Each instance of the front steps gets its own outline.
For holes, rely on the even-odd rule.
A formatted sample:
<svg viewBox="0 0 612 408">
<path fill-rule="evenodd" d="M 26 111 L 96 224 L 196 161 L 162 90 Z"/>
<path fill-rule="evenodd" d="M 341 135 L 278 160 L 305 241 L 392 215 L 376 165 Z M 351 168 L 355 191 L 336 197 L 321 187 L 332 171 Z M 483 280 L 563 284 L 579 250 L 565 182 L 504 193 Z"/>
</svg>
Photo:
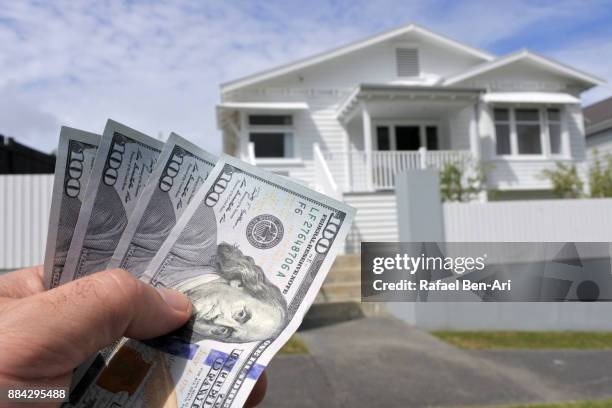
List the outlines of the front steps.
<svg viewBox="0 0 612 408">
<path fill-rule="evenodd" d="M 359 302 L 361 298 L 361 288 L 360 255 L 338 255 L 329 272 L 315 301 L 315 303 Z"/>
</svg>

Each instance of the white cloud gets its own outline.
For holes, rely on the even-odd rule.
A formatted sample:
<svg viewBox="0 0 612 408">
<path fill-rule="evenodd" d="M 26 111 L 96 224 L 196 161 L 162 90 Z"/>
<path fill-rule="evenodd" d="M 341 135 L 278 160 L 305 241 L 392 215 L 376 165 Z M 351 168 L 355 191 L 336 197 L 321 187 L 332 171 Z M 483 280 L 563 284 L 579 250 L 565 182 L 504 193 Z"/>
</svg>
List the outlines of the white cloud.
<svg viewBox="0 0 612 408">
<path fill-rule="evenodd" d="M 100 133 L 107 118 L 111 117 L 155 136 L 175 131 L 216 152 L 220 150 L 219 133 L 216 129 L 214 106 L 219 97 L 219 83 L 358 39 L 382 30 L 410 22 L 417 22 L 474 45 L 489 47 L 496 42 L 516 35 L 551 18 L 586 18 L 593 12 L 583 5 L 577 9 L 575 0 L 558 0 L 552 7 L 540 2 L 528 7 L 526 2 L 461 2 L 459 6 L 447 1 L 340 0 L 335 2 L 235 2 L 165 1 L 101 2 L 93 0 L 76 2 L 64 0 L 51 3 L 33 1 L 5 2 L 0 10 L 0 92 L 4 109 L 0 116 L 0 133 L 5 133 L 49 151 L 56 145 L 60 123 Z M 604 72 L 605 77 L 612 77 L 612 72 Z M 590 60 L 597 66 L 597 57 Z"/>
</svg>

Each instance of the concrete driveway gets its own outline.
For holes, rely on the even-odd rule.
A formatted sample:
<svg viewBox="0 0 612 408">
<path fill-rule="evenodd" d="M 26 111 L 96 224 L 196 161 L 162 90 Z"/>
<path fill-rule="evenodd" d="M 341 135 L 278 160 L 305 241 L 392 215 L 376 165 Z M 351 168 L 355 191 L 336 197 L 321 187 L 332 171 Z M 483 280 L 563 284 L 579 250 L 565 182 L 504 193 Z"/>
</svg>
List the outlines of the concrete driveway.
<svg viewBox="0 0 612 408">
<path fill-rule="evenodd" d="M 449 345 L 428 334 L 391 317 L 361 318 L 360 319 L 299 333 L 311 351 L 309 355 L 278 355 L 268 369 L 270 383 L 264 407 L 409 407 L 492 405 L 535 402 L 612 398 L 612 351 L 584 351 L 552 350 L 548 351 L 502 350 L 467 351 Z"/>
</svg>

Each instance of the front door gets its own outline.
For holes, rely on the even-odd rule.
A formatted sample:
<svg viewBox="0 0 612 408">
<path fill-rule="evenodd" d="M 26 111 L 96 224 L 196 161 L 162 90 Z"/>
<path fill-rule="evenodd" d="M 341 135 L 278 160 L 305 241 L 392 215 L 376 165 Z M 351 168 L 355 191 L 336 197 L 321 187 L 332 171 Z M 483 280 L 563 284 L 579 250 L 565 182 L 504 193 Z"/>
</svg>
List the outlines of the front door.
<svg viewBox="0 0 612 408">
<path fill-rule="evenodd" d="M 418 124 L 412 125 L 396 124 L 377 125 L 375 129 L 375 149 L 381 151 L 397 150 L 398 151 L 417 151 L 421 146 L 425 146 L 429 150 L 438 150 L 438 130 L 437 125 L 429 124 Z"/>
</svg>

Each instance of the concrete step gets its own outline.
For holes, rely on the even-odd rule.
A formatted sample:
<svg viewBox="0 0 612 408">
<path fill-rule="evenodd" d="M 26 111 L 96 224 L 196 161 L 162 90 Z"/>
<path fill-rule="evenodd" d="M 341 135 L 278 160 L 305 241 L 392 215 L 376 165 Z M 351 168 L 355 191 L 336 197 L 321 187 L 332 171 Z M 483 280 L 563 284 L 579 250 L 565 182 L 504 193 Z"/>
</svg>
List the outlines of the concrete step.
<svg viewBox="0 0 612 408">
<path fill-rule="evenodd" d="M 335 260 L 332 266 L 332 270 L 334 268 L 360 268 L 361 263 L 360 260 L 360 255 L 356 254 L 349 255 L 338 255 Z"/>
<path fill-rule="evenodd" d="M 361 275 L 359 269 L 346 269 L 338 269 L 330 270 L 327 276 L 324 284 L 329 283 L 337 283 L 349 281 L 353 281 L 360 280 Z"/>
<path fill-rule="evenodd" d="M 330 270 L 325 283 L 334 283 L 348 281 L 360 280 L 360 259 L 359 255 L 339 255 L 336 259 Z"/>
<path fill-rule="evenodd" d="M 323 285 L 315 301 L 317 303 L 329 303 L 349 301 L 360 301 L 361 297 L 361 281 L 347 281 L 349 282 L 333 283 L 328 283 Z"/>
</svg>

